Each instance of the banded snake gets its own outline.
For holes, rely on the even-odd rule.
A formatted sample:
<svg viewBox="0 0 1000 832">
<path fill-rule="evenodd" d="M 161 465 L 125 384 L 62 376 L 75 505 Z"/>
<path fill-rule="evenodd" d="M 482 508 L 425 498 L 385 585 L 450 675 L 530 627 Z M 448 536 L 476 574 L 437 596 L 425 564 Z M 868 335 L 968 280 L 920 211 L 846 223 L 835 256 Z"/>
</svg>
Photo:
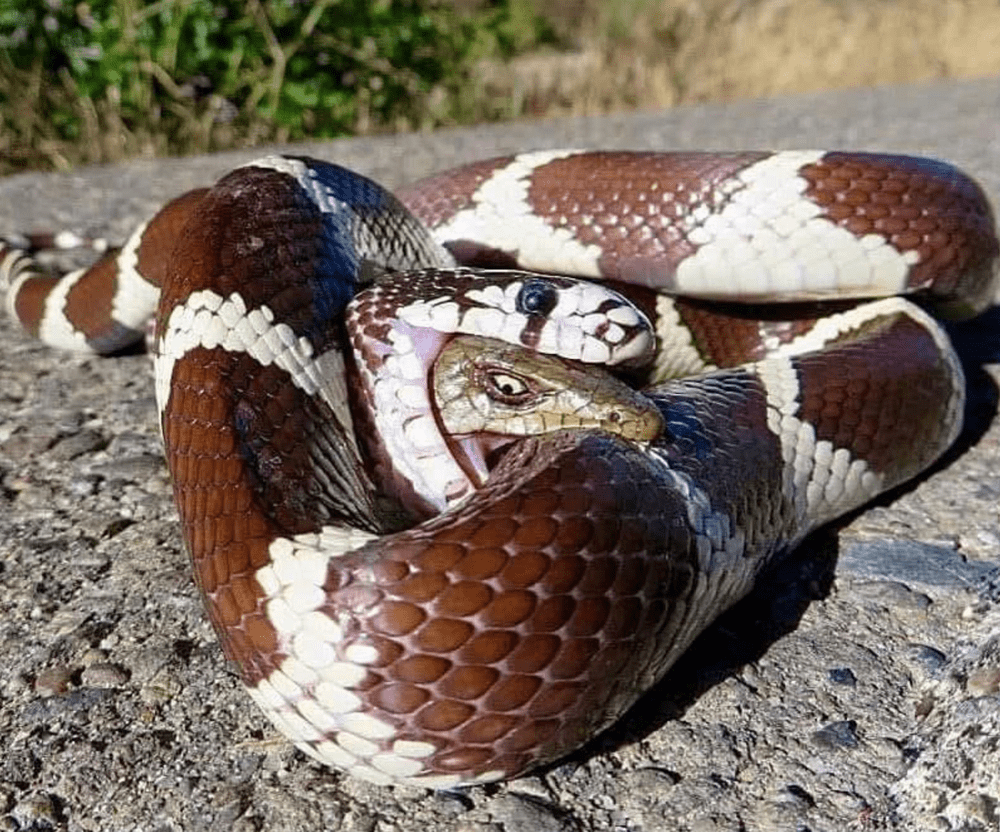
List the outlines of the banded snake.
<svg viewBox="0 0 1000 832">
<path fill-rule="evenodd" d="M 479 162 L 418 183 L 395 198 L 370 181 L 325 162 L 270 156 L 174 201 L 97 266 L 57 281 L 40 275 L 22 252 L 6 250 L 0 276 L 10 284 L 7 304 L 30 332 L 59 347 L 111 352 L 140 337 L 156 305 L 156 386 L 166 450 L 185 538 L 210 618 L 258 704 L 290 740 L 316 758 L 373 782 L 449 787 L 507 778 L 566 754 L 612 722 L 670 666 L 705 626 L 748 591 L 762 566 L 817 527 L 926 468 L 953 440 L 960 426 L 964 380 L 944 332 L 922 308 L 895 295 L 910 292 L 949 315 L 974 315 L 992 300 L 998 248 L 989 207 L 975 183 L 942 163 L 904 157 L 825 152 L 647 154 L 548 151 Z"/>
</svg>

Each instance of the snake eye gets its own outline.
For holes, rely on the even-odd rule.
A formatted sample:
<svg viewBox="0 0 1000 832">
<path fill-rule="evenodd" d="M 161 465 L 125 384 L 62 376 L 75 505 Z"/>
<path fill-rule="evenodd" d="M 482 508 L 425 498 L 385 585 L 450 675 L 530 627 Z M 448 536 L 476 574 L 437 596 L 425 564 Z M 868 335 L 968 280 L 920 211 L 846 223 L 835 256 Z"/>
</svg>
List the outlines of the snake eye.
<svg viewBox="0 0 1000 832">
<path fill-rule="evenodd" d="M 556 305 L 558 301 L 558 294 L 555 288 L 550 284 L 540 280 L 526 280 L 519 292 L 515 301 L 516 310 L 525 315 L 547 315 Z"/>
<path fill-rule="evenodd" d="M 485 372 L 485 391 L 489 397 L 507 404 L 515 404 L 522 403 L 531 396 L 531 389 L 523 378 L 500 370 L 494 370 Z"/>
</svg>

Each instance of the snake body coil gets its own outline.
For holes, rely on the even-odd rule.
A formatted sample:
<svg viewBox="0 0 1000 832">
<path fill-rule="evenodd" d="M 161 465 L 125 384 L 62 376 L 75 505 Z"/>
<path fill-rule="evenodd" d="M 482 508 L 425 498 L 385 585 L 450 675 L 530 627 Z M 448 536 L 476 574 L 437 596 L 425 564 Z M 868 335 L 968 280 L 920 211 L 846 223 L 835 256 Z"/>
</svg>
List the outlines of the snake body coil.
<svg viewBox="0 0 1000 832">
<path fill-rule="evenodd" d="M 813 529 L 925 469 L 958 435 L 964 394 L 961 370 L 943 331 L 923 309 L 895 295 L 913 292 L 950 314 L 975 314 L 992 300 L 998 248 L 990 209 L 975 183 L 942 163 L 904 157 L 820 152 L 663 154 L 554 151 L 484 161 L 421 182 L 395 197 L 359 175 L 316 160 L 273 156 L 236 170 L 211 188 L 180 197 L 99 265 L 58 281 L 39 275 L 21 253 L 7 252 L 1 268 L 13 313 L 35 334 L 62 347 L 110 351 L 139 336 L 156 300 L 156 388 L 165 447 L 186 542 L 210 618 L 254 699 L 293 742 L 315 758 L 371 781 L 445 787 L 508 778 L 575 749 L 623 713 L 717 615 L 748 592 L 762 567 Z M 746 305 L 790 299 L 793 309 Z"/>
</svg>

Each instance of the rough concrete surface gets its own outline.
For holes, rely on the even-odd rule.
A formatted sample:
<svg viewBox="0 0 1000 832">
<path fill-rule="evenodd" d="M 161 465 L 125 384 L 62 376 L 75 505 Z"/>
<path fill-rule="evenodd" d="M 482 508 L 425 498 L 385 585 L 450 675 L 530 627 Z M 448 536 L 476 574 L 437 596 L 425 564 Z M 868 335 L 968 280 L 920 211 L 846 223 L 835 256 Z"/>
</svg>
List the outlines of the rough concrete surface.
<svg viewBox="0 0 1000 832">
<path fill-rule="evenodd" d="M 815 536 L 697 642 L 683 662 L 611 731 L 564 764 L 508 784 L 449 793 L 373 787 L 323 769 L 284 743 L 256 711 L 222 658 L 190 580 L 159 451 L 149 370 L 143 355 L 104 360 L 56 354 L 24 337 L 6 320 L 0 330 L 0 830 L 344 830 L 348 832 L 507 832 L 591 830 L 799 830 L 1000 830 L 1000 423 L 997 414 L 1000 313 L 955 331 L 971 377 L 967 428 L 957 448 L 927 476 Z M 518 149 L 559 145 L 647 148 L 833 147 L 925 153 L 952 160 L 971 172 L 1000 203 L 1000 79 L 968 83 L 880 89 L 643 114 L 341 141 L 297 149 L 351 166 L 392 185 L 459 162 Z M 62 226 L 119 240 L 164 199 L 261 153 L 184 160 L 148 161 L 63 175 L 21 175 L 0 181 L 0 233 Z"/>
</svg>

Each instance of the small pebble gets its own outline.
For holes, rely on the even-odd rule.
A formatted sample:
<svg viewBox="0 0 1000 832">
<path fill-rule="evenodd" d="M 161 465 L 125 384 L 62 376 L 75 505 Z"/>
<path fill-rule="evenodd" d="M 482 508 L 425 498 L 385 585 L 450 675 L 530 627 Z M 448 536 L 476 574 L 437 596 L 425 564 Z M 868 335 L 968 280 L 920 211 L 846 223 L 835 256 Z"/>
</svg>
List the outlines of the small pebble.
<svg viewBox="0 0 1000 832">
<path fill-rule="evenodd" d="M 91 648 L 86 651 L 83 656 L 81 662 L 85 668 L 98 663 L 106 662 L 108 658 L 108 653 L 104 650 L 97 648 Z"/>
<path fill-rule="evenodd" d="M 75 458 L 104 448 L 107 444 L 107 440 L 101 433 L 91 430 L 83 430 L 78 433 L 70 435 L 59 441 L 52 451 L 53 459 L 67 461 Z"/>
<path fill-rule="evenodd" d="M 85 475 L 71 479 L 68 483 L 67 488 L 68 492 L 75 497 L 85 497 L 93 495 L 97 490 L 99 478 L 93 475 Z"/>
<path fill-rule="evenodd" d="M 508 832 L 569 832 L 571 827 L 561 811 L 549 801 L 542 801 L 532 798 L 522 798 L 510 793 L 499 795 L 489 802 L 488 807 L 492 819 Z"/>
<path fill-rule="evenodd" d="M 139 454 L 132 456 L 114 459 L 95 465 L 91 469 L 92 473 L 110 481 L 140 482 L 153 476 L 161 474 L 164 469 L 164 462 L 163 457 L 150 454 Z"/>
<path fill-rule="evenodd" d="M 16 804 L 11 811 L 11 815 L 22 829 L 35 829 L 39 830 L 58 827 L 59 823 L 55 802 L 50 795 L 43 793 L 35 793 L 27 796 Z"/>
<path fill-rule="evenodd" d="M 809 808 L 815 806 L 815 800 L 809 792 L 796 784 L 787 784 L 778 794 L 777 800 L 784 803 L 797 805 L 802 808 Z"/>
<path fill-rule="evenodd" d="M 852 687 L 856 686 L 857 680 L 856 676 L 849 668 L 843 667 L 838 668 L 831 668 L 828 672 L 829 679 L 834 683 Z"/>
<path fill-rule="evenodd" d="M 988 799 L 982 794 L 967 793 L 959 795 L 946 806 L 941 813 L 945 818 L 951 822 L 951 829 L 990 829 L 997 821 L 995 799 Z"/>
<path fill-rule="evenodd" d="M 924 644 L 912 643 L 906 646 L 905 657 L 909 662 L 931 676 L 937 673 L 947 664 L 947 656 L 939 650 Z"/>
<path fill-rule="evenodd" d="M 930 598 L 922 593 L 916 592 L 901 582 L 882 580 L 864 582 L 860 581 L 856 582 L 852 588 L 855 594 L 865 601 L 882 605 L 892 609 L 926 609 L 930 604 Z"/>
<path fill-rule="evenodd" d="M 975 696 L 988 696 L 1000 692 L 1000 667 L 989 666 L 978 668 L 969 673 L 966 683 L 966 688 L 969 693 Z"/>
<path fill-rule="evenodd" d="M 108 689 L 121 687 L 128 682 L 128 674 L 116 665 L 104 662 L 98 662 L 91 665 L 84 670 L 81 679 L 82 683 L 87 687 Z"/>
<path fill-rule="evenodd" d="M 72 674 L 70 670 L 63 667 L 46 669 L 40 672 L 35 681 L 35 692 L 41 696 L 52 696 L 64 693 L 69 689 Z"/>
<path fill-rule="evenodd" d="M 813 741 L 818 745 L 832 749 L 839 748 L 856 748 L 859 743 L 856 721 L 850 720 L 831 723 L 812 734 Z"/>
</svg>

